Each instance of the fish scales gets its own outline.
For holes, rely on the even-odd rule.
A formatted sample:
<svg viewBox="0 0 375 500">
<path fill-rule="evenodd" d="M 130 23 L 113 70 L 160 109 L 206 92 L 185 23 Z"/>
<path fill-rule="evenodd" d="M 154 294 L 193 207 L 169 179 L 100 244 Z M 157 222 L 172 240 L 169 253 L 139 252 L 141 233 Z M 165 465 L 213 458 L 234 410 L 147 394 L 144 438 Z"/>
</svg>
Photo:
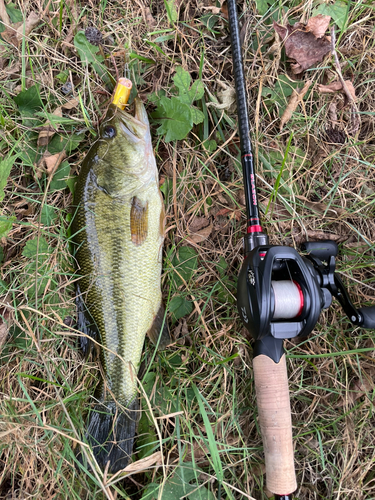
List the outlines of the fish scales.
<svg viewBox="0 0 375 500">
<path fill-rule="evenodd" d="M 160 214 L 162 208 L 158 187 L 150 186 L 141 196 L 149 202 L 148 236 L 143 244 L 138 246 L 131 242 L 130 219 L 131 199 L 139 193 L 131 192 L 127 198 L 122 200 L 112 199 L 106 194 L 88 184 L 87 210 L 82 210 L 86 228 L 81 234 L 86 237 L 88 250 L 82 246 L 80 254 L 86 256 L 81 259 L 77 258 L 81 263 L 81 272 L 87 277 L 85 286 L 80 291 L 88 290 L 86 301 L 91 315 L 98 327 L 103 345 L 120 356 L 126 362 L 131 362 L 137 369 L 141 355 L 145 336 L 152 323 L 161 303 L 160 279 L 161 267 Z M 102 358 L 102 363 L 111 385 L 111 390 L 115 391 L 122 402 L 127 403 L 134 395 L 135 376 L 130 377 L 130 368 L 118 357 L 108 351 Z M 157 252 L 155 248 L 155 241 L 159 241 Z"/>
<path fill-rule="evenodd" d="M 101 128 L 100 138 L 93 146 L 83 163 L 76 189 L 74 204 L 76 208 L 72 226 L 77 247 L 76 257 L 82 277 L 78 283 L 86 311 L 84 315 L 86 321 L 96 323 L 94 328 L 82 324 L 82 330 L 92 336 L 98 329 L 101 345 L 101 360 L 106 382 L 98 385 L 97 399 L 109 409 L 109 414 L 115 410 L 113 401 L 133 410 L 137 409 L 136 399 L 137 391 L 136 376 L 138 371 L 146 332 L 151 332 L 155 341 L 155 332 L 160 330 L 164 318 L 161 289 L 162 247 L 164 236 L 164 206 L 158 184 L 158 174 L 152 148 L 147 116 L 141 101 L 137 100 L 135 117 L 112 106 Z M 103 452 L 96 457 L 103 466 L 112 456 Z M 89 424 L 90 433 L 95 435 L 94 425 L 99 416 L 91 417 Z M 115 456 L 119 465 L 111 468 L 113 473 L 124 465 L 125 461 Z M 99 430 L 91 441 L 105 441 Z M 163 344 L 168 333 L 164 328 Z M 127 434 L 121 429 L 117 429 L 118 434 Z M 128 444 L 125 455 L 130 455 Z M 102 433 L 111 433 L 106 428 Z M 136 419 L 130 412 L 130 418 Z"/>
</svg>

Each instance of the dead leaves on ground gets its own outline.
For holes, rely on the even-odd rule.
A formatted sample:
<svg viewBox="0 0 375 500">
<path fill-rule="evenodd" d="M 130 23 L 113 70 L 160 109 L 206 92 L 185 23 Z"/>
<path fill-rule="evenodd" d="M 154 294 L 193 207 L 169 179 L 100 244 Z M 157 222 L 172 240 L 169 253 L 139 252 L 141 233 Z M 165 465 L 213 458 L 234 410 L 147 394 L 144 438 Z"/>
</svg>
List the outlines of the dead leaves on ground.
<svg viewBox="0 0 375 500">
<path fill-rule="evenodd" d="M 41 178 L 44 172 L 49 176 L 48 177 L 52 178 L 58 167 L 66 157 L 66 152 L 64 151 L 52 155 L 48 150 L 46 150 L 38 163 L 36 174 L 37 178 Z M 58 125 L 54 125 L 49 121 L 47 121 L 40 130 L 37 141 L 38 147 L 43 147 L 47 145 L 58 130 Z M 70 110 L 78 106 L 78 99 L 74 98 L 55 109 L 52 114 L 58 117 L 62 117 L 63 110 Z"/>
<path fill-rule="evenodd" d="M 344 95 L 344 107 L 350 102 L 357 112 L 355 103 L 356 97 L 355 88 L 350 80 L 344 80 L 342 76 L 340 64 L 338 60 L 335 48 L 335 32 L 332 30 L 332 38 L 325 35 L 330 23 L 330 16 L 325 16 L 321 15 L 310 18 L 307 24 L 299 22 L 293 25 L 288 24 L 284 26 L 274 22 L 274 29 L 284 42 L 286 55 L 295 61 L 291 66 L 292 73 L 297 75 L 312 67 L 317 63 L 322 61 L 325 55 L 331 52 L 334 58 L 338 79 L 326 85 L 319 84 L 317 88 L 318 92 L 322 94 L 331 94 L 340 93 Z M 283 114 L 280 120 L 280 131 L 284 126 L 290 119 L 308 90 L 312 82 L 308 80 L 302 89 L 295 89 Z M 358 125 L 353 129 L 358 130 Z"/>
<path fill-rule="evenodd" d="M 293 113 L 296 109 L 300 103 L 302 103 L 303 99 L 311 85 L 313 81 L 309 80 L 305 83 L 302 89 L 294 89 L 287 106 L 280 120 L 280 131 L 284 126 L 291 118 Z"/>
<path fill-rule="evenodd" d="M 58 130 L 58 126 L 54 126 L 50 121 L 47 121 L 40 130 L 38 137 L 37 144 L 40 147 L 48 145 L 48 144 L 54 135 Z M 55 109 L 52 114 L 58 117 L 62 117 L 62 109 L 70 110 L 78 106 L 78 99 L 74 98 Z"/>
<path fill-rule="evenodd" d="M 325 241 L 327 240 L 336 242 L 338 244 L 343 242 L 347 240 L 348 236 L 346 235 L 342 235 L 313 230 L 308 230 L 304 232 L 296 235 L 295 234 L 294 240 L 298 245 L 305 242 L 307 238 L 309 242 L 310 241 Z"/>
<path fill-rule="evenodd" d="M 5 23 L 9 25 L 5 29 L 1 34 L 2 38 L 7 42 L 17 47 L 19 47 L 24 36 L 28 36 L 31 32 L 39 23 L 41 19 L 35 12 L 31 12 L 25 22 L 19 22 L 12 25 L 12 24 Z M 8 20 L 9 23 L 9 17 Z"/>
<path fill-rule="evenodd" d="M 41 178 L 43 173 L 46 173 L 51 179 L 59 166 L 66 157 L 66 152 L 64 151 L 52 155 L 49 151 L 45 151 L 42 157 L 39 161 L 37 166 L 37 170 L 36 174 L 37 178 Z"/>
<path fill-rule="evenodd" d="M 332 94 L 338 92 L 342 93 L 346 98 L 346 92 L 341 81 L 335 81 L 327 85 L 318 85 L 318 91 L 323 94 Z M 349 80 L 345 80 L 344 83 L 348 91 L 354 100 L 356 100 L 356 96 L 355 89 L 351 81 Z M 344 106 L 347 103 L 345 102 Z M 348 100 L 347 98 L 346 101 Z"/>
<path fill-rule="evenodd" d="M 299 22 L 293 25 L 288 24 L 284 26 L 274 22 L 274 28 L 285 44 L 286 55 L 297 62 L 291 64 L 291 69 L 294 74 L 299 74 L 323 60 L 324 56 L 331 51 L 331 41 L 329 37 L 323 36 L 328 27 L 330 20 L 330 16 L 319 15 L 310 19 L 306 25 Z"/>
<path fill-rule="evenodd" d="M 213 226 L 207 218 L 203 217 L 195 216 L 189 224 L 188 229 L 189 236 L 187 238 L 187 242 L 198 244 L 206 240 L 210 235 L 212 231 Z"/>
<path fill-rule="evenodd" d="M 370 397 L 374 388 L 374 383 L 375 367 L 367 367 L 367 369 L 361 369 L 361 377 L 353 379 L 350 385 L 348 397 L 349 403 L 354 405 L 358 399 L 366 395 L 371 401 Z"/>
</svg>

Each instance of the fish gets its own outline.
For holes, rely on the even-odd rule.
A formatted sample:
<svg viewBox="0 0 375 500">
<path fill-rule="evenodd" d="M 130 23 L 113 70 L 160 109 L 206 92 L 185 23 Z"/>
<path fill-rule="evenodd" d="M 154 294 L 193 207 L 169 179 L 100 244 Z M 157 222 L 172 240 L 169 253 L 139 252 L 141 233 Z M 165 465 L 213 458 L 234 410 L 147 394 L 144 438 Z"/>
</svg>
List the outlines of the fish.
<svg viewBox="0 0 375 500">
<path fill-rule="evenodd" d="M 107 465 L 109 473 L 115 473 L 126 467 L 131 457 L 140 411 L 137 387 L 137 379 L 146 333 L 161 350 L 171 341 L 162 298 L 161 281 L 165 212 L 163 199 L 159 187 L 158 172 L 152 146 L 149 122 L 142 100 L 135 98 L 135 116 L 111 103 L 101 125 L 98 139 L 93 145 L 83 161 L 76 185 L 73 206 L 72 234 L 79 274 L 76 299 L 77 307 L 77 329 L 84 334 L 80 339 L 82 351 L 86 357 L 100 344 L 100 360 L 102 377 L 97 386 L 94 397 L 96 404 L 89 414 L 86 430 L 86 438 L 92 449 L 97 463 L 104 470 Z M 82 464 L 83 456 L 77 457 Z"/>
</svg>

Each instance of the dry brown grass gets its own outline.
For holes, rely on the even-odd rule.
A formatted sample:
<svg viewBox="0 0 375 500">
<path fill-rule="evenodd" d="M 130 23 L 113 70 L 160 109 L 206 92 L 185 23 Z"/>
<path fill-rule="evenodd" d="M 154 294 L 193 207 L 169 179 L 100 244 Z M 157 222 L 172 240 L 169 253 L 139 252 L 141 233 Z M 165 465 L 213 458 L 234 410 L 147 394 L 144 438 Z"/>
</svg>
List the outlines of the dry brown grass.
<svg viewBox="0 0 375 500">
<path fill-rule="evenodd" d="M 152 391 L 147 392 L 154 415 L 149 414 L 149 435 L 155 435 L 152 422 L 157 422 L 163 439 L 164 473 L 155 470 L 136 474 L 107 488 L 106 498 L 141 498 L 145 487 L 170 476 L 180 462 L 195 462 L 200 469 L 200 483 L 217 498 L 219 487 L 212 464 L 203 421 L 190 389 L 194 382 L 206 401 L 227 485 L 221 489 L 222 499 L 267 498 L 261 441 L 256 419 L 256 404 L 252 378 L 251 342 L 238 317 L 235 304 L 235 281 L 243 258 L 241 238 L 244 227 L 244 206 L 241 171 L 237 161 L 239 140 L 235 130 L 236 111 L 207 106 L 206 129 L 197 125 L 186 140 L 165 144 L 153 131 L 160 176 L 169 185 L 164 290 L 186 295 L 193 303 L 193 312 L 173 325 L 176 343 L 154 360 L 151 371 L 155 376 Z M 74 461 L 74 449 L 82 431 L 86 405 L 99 372 L 96 363 L 84 363 L 77 349 L 74 327 L 74 273 L 66 237 L 71 196 L 67 189 L 46 194 L 46 178 L 38 179 L 31 164 L 15 164 L 6 188 L 4 214 L 18 217 L 10 233 L 1 243 L 5 256 L 0 273 L 9 290 L 2 298 L 2 314 L 9 327 L 9 335 L 0 348 L 0 499 L 104 498 L 106 479 L 78 473 Z M 350 117 L 341 96 L 320 95 L 316 85 L 333 78 L 334 70 L 330 57 L 308 75 L 313 81 L 311 93 L 280 133 L 278 122 L 285 101 L 269 95 L 290 70 L 268 18 L 258 15 L 254 4 L 241 3 L 249 107 L 254 148 L 256 152 L 261 207 L 266 210 L 291 132 L 294 136 L 281 187 L 263 220 L 272 243 L 292 245 L 328 234 L 342 243 L 338 265 L 356 304 L 374 303 L 374 241 L 375 145 L 374 10 L 357 2 L 351 5 L 348 28 L 338 41 L 343 77 L 353 80 L 362 122 L 358 137 L 347 136 Z M 5 122 L 0 139 L 2 155 L 6 155 L 28 128 L 18 115 L 12 97 L 20 92 L 23 73 L 26 88 L 37 82 L 51 112 L 65 100 L 57 74 L 66 71 L 81 96 L 86 115 L 80 105 L 69 114 L 77 120 L 76 130 L 86 138 L 68 158 L 74 175 L 93 138 L 88 128 L 94 131 L 104 111 L 109 94 L 101 78 L 91 69 L 83 66 L 73 46 L 73 34 L 91 24 L 105 34 L 106 46 L 114 55 L 120 74 L 131 51 L 156 63 L 150 66 L 138 61 L 132 64 L 132 76 L 138 78 L 138 90 L 144 101 L 152 92 L 163 90 L 170 94 L 175 65 L 182 65 L 196 80 L 203 52 L 202 78 L 206 103 L 214 101 L 225 86 L 234 87 L 226 19 L 219 17 L 213 34 L 199 20 L 213 6 L 208 2 L 177 2 L 180 22 L 170 25 L 163 1 L 157 0 L 149 10 L 146 2 L 52 1 L 19 2 L 18 9 L 26 15 L 33 10 L 43 14 L 41 25 L 27 37 L 27 48 L 6 46 L 2 54 L 0 105 Z M 309 341 L 287 343 L 298 485 L 297 497 L 303 500 L 371 499 L 375 497 L 373 383 L 375 371 L 373 332 L 357 328 L 353 330 L 337 306 L 324 313 Z M 177 291 L 171 284 L 171 260 L 176 249 L 187 244 L 199 216 L 211 230 L 201 242 L 189 241 L 198 253 L 198 266 L 192 279 Z M 37 271 L 31 259 L 22 255 L 26 242 L 38 237 L 46 237 L 51 253 Z M 333 128 L 329 106 L 335 101 L 338 121 L 333 125 L 347 138 L 343 144 L 327 140 L 327 129 Z M 59 209 L 55 225 L 47 227 L 40 224 L 41 203 Z M 148 42 L 158 37 L 149 33 L 172 29 L 174 38 L 160 44 L 164 55 Z M 294 8 L 289 19 L 309 18 L 311 3 Z M 206 138 L 218 141 L 215 152 L 206 151 L 202 144 Z M 35 297 L 35 280 L 40 274 L 48 277 Z M 146 369 L 154 351 L 146 345 L 144 363 Z M 223 276 L 217 267 L 222 257 L 228 265 Z M 277 12 L 280 23 L 291 5 L 285 3 L 283 13 Z M 155 419 L 179 411 L 180 415 Z M 115 75 L 113 64 L 108 60 L 111 73 Z M 22 139 L 15 148 L 25 148 Z"/>
</svg>

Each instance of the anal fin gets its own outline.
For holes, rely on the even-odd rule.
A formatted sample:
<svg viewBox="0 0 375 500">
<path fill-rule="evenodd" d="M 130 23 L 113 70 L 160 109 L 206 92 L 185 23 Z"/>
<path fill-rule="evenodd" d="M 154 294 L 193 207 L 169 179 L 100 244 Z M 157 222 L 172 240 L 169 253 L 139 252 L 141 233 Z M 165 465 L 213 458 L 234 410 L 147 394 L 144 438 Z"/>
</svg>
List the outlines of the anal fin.
<svg viewBox="0 0 375 500">
<path fill-rule="evenodd" d="M 154 319 L 153 323 L 147 333 L 148 336 L 155 346 L 156 344 L 159 350 L 162 350 L 166 348 L 166 346 L 172 342 L 166 317 L 165 312 L 165 307 L 163 303 L 161 303 L 160 307 Z"/>
</svg>

